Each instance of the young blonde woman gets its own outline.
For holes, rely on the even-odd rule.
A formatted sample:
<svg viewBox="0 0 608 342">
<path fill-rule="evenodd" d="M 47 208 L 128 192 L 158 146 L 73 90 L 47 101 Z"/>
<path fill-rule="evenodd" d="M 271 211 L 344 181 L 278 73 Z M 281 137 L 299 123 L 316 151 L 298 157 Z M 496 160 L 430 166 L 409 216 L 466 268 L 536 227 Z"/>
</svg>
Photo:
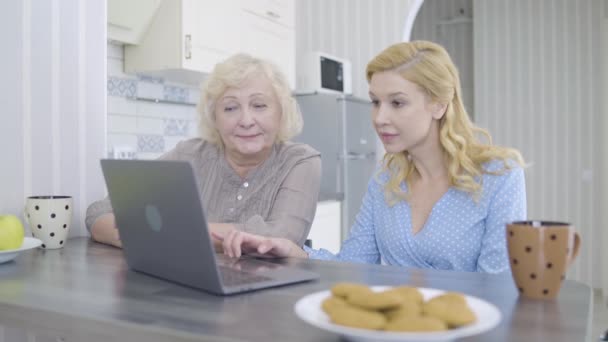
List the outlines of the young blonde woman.
<svg viewBox="0 0 608 342">
<path fill-rule="evenodd" d="M 201 199 L 212 232 L 226 234 L 235 230 L 283 238 L 301 247 L 307 237 L 315 213 L 320 186 L 321 168 L 320 153 L 307 145 L 288 141 L 302 130 L 302 117 L 285 77 L 272 63 L 243 54 L 237 54 L 218 64 L 203 85 L 199 109 L 201 138 L 183 141 L 160 158 L 166 160 L 183 160 L 191 162 L 197 174 Z M 92 203 L 87 210 L 86 224 L 94 241 L 122 247 L 109 199 Z"/>
<path fill-rule="evenodd" d="M 304 257 L 370 263 L 382 263 L 422 268 L 497 273 L 509 270 L 505 236 L 505 223 L 526 218 L 526 198 L 522 156 L 516 150 L 492 145 L 489 134 L 471 122 L 461 100 L 461 88 L 457 70 L 444 48 L 431 42 L 413 41 L 390 46 L 369 62 L 366 72 L 369 85 L 369 95 L 373 104 L 372 122 L 386 150 L 386 154 L 375 177 L 371 179 L 355 222 L 339 253 L 334 255 L 325 250 L 303 249 L 286 240 L 235 232 L 221 236 L 226 254 L 237 257 L 244 253 L 254 253 L 280 257 Z"/>
</svg>

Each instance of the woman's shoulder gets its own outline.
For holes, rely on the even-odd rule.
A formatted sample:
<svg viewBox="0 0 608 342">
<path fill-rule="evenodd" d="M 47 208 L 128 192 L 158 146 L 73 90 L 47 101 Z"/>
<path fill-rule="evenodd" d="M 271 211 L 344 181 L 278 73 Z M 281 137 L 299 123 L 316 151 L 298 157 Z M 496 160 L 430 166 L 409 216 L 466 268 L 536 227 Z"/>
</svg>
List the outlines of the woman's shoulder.
<svg viewBox="0 0 608 342">
<path fill-rule="evenodd" d="M 303 143 L 289 142 L 285 142 L 277 145 L 277 155 L 280 160 L 301 160 L 314 157 L 320 157 L 320 152 L 315 149 L 309 145 Z"/>
<path fill-rule="evenodd" d="M 522 166 L 516 161 L 511 159 L 493 159 L 493 160 L 486 162 L 482 164 L 482 169 L 485 175 L 496 176 L 503 176 L 512 172 L 518 172 L 523 170 Z"/>
<path fill-rule="evenodd" d="M 198 138 L 194 138 L 181 141 L 170 151 L 166 153 L 163 159 L 195 160 L 200 159 L 206 159 L 212 157 L 217 156 L 218 150 L 217 146 L 205 140 Z"/>
<path fill-rule="evenodd" d="M 507 182 L 512 183 L 524 182 L 525 183 L 523 167 L 516 161 L 512 160 L 493 160 L 483 165 L 484 174 L 483 175 L 483 187 L 489 194 L 495 191 Z"/>
</svg>

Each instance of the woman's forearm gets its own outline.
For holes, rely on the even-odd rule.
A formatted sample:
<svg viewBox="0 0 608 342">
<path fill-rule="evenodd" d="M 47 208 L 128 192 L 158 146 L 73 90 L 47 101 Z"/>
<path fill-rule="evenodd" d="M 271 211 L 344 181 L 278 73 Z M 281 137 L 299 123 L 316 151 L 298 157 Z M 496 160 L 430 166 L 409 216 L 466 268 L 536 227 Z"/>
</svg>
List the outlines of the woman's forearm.
<svg viewBox="0 0 608 342">
<path fill-rule="evenodd" d="M 118 247 L 122 247 L 121 241 L 119 235 L 118 230 L 116 227 L 114 213 L 109 213 L 101 216 L 95 221 L 91 228 L 91 233 L 93 240 L 102 243 L 107 244 Z"/>
</svg>

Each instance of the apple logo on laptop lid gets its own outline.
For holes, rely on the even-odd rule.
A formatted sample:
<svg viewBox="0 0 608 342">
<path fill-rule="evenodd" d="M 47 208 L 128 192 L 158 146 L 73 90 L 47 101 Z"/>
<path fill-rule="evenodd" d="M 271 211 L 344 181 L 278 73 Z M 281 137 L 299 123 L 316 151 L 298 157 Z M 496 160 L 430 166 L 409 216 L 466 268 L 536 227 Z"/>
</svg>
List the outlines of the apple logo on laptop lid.
<svg viewBox="0 0 608 342">
<path fill-rule="evenodd" d="M 159 233 L 162 227 L 162 219 L 159 211 L 157 207 L 153 205 L 147 204 L 145 207 L 145 215 L 148 225 L 152 230 Z"/>
</svg>

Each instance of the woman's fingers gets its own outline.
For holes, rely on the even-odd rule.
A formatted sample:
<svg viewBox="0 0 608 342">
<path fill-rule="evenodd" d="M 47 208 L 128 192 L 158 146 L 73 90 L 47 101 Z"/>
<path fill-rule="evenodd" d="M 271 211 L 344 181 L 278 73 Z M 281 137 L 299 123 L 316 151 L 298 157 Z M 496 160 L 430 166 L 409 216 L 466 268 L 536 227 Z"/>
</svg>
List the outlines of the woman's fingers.
<svg viewBox="0 0 608 342">
<path fill-rule="evenodd" d="M 257 249 L 257 252 L 260 254 L 265 254 L 272 250 L 275 246 L 275 244 L 273 240 L 271 239 L 266 239 L 265 241 L 261 243 Z"/>
<path fill-rule="evenodd" d="M 235 235 L 239 233 L 238 231 L 234 230 L 233 230 L 225 236 L 223 243 L 224 252 L 227 256 L 231 257 L 235 257 L 236 254 L 233 248 L 233 243 L 232 243 L 235 237 Z"/>
<path fill-rule="evenodd" d="M 295 256 L 290 254 L 291 252 L 293 243 L 289 240 L 281 238 L 268 238 L 258 247 L 257 251 L 261 254 L 267 254 L 272 255 L 276 257 L 290 257 Z"/>
<path fill-rule="evenodd" d="M 224 252 L 228 257 L 238 258 L 244 253 L 257 250 L 257 249 L 263 238 L 255 235 L 243 232 L 237 230 L 233 230 L 221 239 L 223 239 L 222 246 L 223 244 Z"/>
<path fill-rule="evenodd" d="M 224 240 L 224 235 L 222 235 L 214 231 L 210 231 L 211 236 L 215 239 L 221 242 Z"/>
<path fill-rule="evenodd" d="M 292 256 L 290 253 L 293 243 L 286 239 L 272 238 L 268 238 L 236 230 L 234 230 L 223 236 L 215 232 L 211 232 L 213 237 L 221 241 L 224 250 L 224 254 L 233 258 L 238 258 L 244 254 L 255 254 L 259 256 L 274 257 L 287 257 Z"/>
<path fill-rule="evenodd" d="M 243 233 L 239 233 L 237 232 L 234 236 L 231 243 L 233 257 L 238 258 L 242 255 L 242 246 L 244 234 Z"/>
</svg>

